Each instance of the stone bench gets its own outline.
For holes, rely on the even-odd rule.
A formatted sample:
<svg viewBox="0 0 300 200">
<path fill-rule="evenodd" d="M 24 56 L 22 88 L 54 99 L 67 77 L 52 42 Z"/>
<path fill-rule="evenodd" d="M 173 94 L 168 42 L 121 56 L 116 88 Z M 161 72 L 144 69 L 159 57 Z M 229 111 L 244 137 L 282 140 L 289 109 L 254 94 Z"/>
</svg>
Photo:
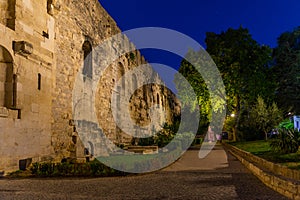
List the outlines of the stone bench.
<svg viewBox="0 0 300 200">
<path fill-rule="evenodd" d="M 127 151 L 134 152 L 134 153 L 147 154 L 153 154 L 158 153 L 158 146 L 128 146 L 127 149 Z"/>
</svg>

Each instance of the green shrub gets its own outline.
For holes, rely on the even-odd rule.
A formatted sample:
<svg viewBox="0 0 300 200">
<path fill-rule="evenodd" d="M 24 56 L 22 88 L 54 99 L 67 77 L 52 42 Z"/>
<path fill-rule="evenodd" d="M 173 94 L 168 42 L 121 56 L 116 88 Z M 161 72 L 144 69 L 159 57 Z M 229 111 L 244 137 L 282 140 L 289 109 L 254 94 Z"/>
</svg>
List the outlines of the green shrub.
<svg viewBox="0 0 300 200">
<path fill-rule="evenodd" d="M 201 138 L 195 138 L 194 140 L 194 144 L 197 144 L 195 145 L 200 144 L 201 144 L 203 139 Z"/>
<path fill-rule="evenodd" d="M 149 137 L 145 138 L 140 138 L 138 141 L 138 145 L 143 146 L 149 146 L 156 145 L 154 141 L 154 138 L 152 137 Z"/>
<path fill-rule="evenodd" d="M 283 128 L 281 129 L 279 129 L 279 133 L 277 138 L 273 140 L 270 144 L 271 149 L 276 152 L 287 154 L 288 153 L 293 153 L 297 152 L 300 144 L 300 135 L 299 131 L 293 129 L 289 129 Z"/>
<path fill-rule="evenodd" d="M 178 125 L 177 123 L 171 124 L 165 123 L 162 129 L 163 130 L 158 131 L 154 136 L 146 138 L 140 138 L 138 142 L 138 145 L 143 146 L 147 146 L 156 145 L 159 147 L 163 147 L 169 144 L 170 142 L 174 137 L 178 130 L 179 123 Z"/>
<path fill-rule="evenodd" d="M 85 163 L 33 163 L 31 168 L 30 168 L 32 175 L 39 176 L 53 177 L 56 176 L 108 176 L 125 175 L 125 173 L 124 172 L 120 172 L 111 168 L 110 168 L 96 160 L 91 162 Z"/>
<path fill-rule="evenodd" d="M 39 169 L 39 163 L 33 163 L 30 169 L 32 174 L 37 174 L 37 173 Z"/>
</svg>

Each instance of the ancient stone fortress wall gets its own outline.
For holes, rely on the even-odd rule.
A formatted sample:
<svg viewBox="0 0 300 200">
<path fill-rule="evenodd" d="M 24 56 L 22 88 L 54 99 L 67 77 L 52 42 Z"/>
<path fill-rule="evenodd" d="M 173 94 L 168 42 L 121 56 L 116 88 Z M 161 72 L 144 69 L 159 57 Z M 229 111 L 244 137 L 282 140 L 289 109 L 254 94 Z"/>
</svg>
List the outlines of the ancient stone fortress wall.
<svg viewBox="0 0 300 200">
<path fill-rule="evenodd" d="M 80 141 L 72 123 L 69 125 L 73 119 L 71 102 L 73 86 L 77 73 L 82 73 L 86 76 L 85 87 L 89 87 L 89 79 L 93 79 L 93 74 L 89 74 L 88 69 L 85 73 L 85 65 L 83 71 L 80 71 L 84 64 L 85 57 L 91 50 L 96 48 L 106 39 L 121 32 L 114 21 L 100 5 L 97 0 L 90 1 L 59 1 L 53 2 L 53 15 L 56 21 L 56 50 L 57 54 L 56 85 L 57 90 L 54 90 L 53 113 L 53 129 L 52 141 L 55 152 L 59 156 L 56 158 L 69 157 L 85 158 L 84 151 L 79 143 L 74 144 L 73 137 Z M 109 66 L 104 72 L 99 82 L 96 96 L 95 105 L 97 113 L 98 122 L 104 134 L 112 141 L 117 144 L 127 144 L 131 142 L 132 137 L 123 133 L 115 123 L 111 111 L 111 95 L 117 82 L 125 73 L 142 64 L 146 64 L 146 61 L 139 51 L 136 50 L 123 55 Z M 171 122 L 174 114 L 170 111 L 172 107 L 179 106 L 172 93 L 163 86 L 155 85 L 149 85 L 137 90 L 136 95 L 131 99 L 130 110 L 133 120 L 139 124 L 146 124 L 150 122 L 148 109 L 151 105 L 156 104 L 164 105 L 167 121 Z M 126 85 L 134 87 L 139 78 L 133 76 L 128 80 Z M 128 40 L 123 46 L 133 45 Z M 106 65 L 99 60 L 99 65 Z M 93 149 L 90 145 L 87 149 Z M 114 50 L 118 51 L 118 47 Z M 95 69 L 91 69 L 93 73 Z M 88 132 L 93 130 L 85 130 Z"/>
<path fill-rule="evenodd" d="M 90 54 L 103 40 L 121 32 L 115 22 L 101 6 L 97 0 L 82 1 L 74 0 L 6 0 L 0 2 L 1 15 L 0 24 L 0 113 L 0 170 L 18 169 L 19 160 L 29 158 L 34 162 L 49 160 L 59 162 L 64 158 L 73 158 L 84 162 L 88 149 L 90 153 L 92 146 L 83 146 L 77 132 L 73 117 L 72 96 L 75 80 L 79 73 L 83 75 L 85 87 L 89 87 L 93 78 L 95 71 L 90 63 L 85 63 L 86 59 Z M 106 69 L 98 84 L 95 105 L 98 122 L 102 129 L 102 132 L 116 144 L 129 144 L 132 138 L 121 131 L 113 119 L 111 109 L 111 97 L 115 84 L 125 73 L 146 62 L 138 50 L 134 50 L 121 56 Z M 166 114 L 166 121 L 171 123 L 174 116 L 173 110 L 180 110 L 180 106 L 174 95 L 162 85 L 151 84 L 138 89 L 131 99 L 129 108 L 131 117 L 138 125 L 150 124 L 149 109 L 152 105 L 160 106 Z M 134 76 L 127 80 L 128 85 L 134 86 L 139 78 Z M 129 41 L 124 45 L 133 45 Z M 91 95 L 87 90 L 86 95 Z"/>
<path fill-rule="evenodd" d="M 47 159 L 49 155 L 53 154 L 51 143 L 51 103 L 52 84 L 54 68 L 54 21 L 53 17 L 46 13 L 47 1 L 2 0 L 0 6 L 0 85 L 0 170 L 18 169 L 19 160 L 26 158 L 31 158 L 36 161 Z"/>
</svg>

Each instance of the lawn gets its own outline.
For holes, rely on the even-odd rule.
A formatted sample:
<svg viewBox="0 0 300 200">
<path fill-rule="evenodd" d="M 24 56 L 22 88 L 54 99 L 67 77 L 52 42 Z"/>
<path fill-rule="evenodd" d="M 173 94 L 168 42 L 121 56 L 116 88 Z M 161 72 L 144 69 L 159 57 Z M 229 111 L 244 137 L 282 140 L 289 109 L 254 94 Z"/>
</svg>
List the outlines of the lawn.
<svg viewBox="0 0 300 200">
<path fill-rule="evenodd" d="M 286 154 L 282 154 L 275 152 L 273 152 L 269 145 L 270 141 L 266 141 L 262 140 L 261 141 L 257 141 L 241 142 L 229 143 L 232 145 L 258 156 L 275 163 L 280 163 L 280 164 L 288 166 L 290 168 L 296 169 L 300 169 L 300 153 L 299 149 L 298 152 L 294 153 Z"/>
<path fill-rule="evenodd" d="M 253 141 L 245 142 L 241 142 L 229 143 L 241 149 L 256 155 L 266 154 L 265 153 L 271 152 L 271 149 L 269 145 L 269 142 L 263 141 L 265 140 L 262 140 L 258 141 Z"/>
</svg>

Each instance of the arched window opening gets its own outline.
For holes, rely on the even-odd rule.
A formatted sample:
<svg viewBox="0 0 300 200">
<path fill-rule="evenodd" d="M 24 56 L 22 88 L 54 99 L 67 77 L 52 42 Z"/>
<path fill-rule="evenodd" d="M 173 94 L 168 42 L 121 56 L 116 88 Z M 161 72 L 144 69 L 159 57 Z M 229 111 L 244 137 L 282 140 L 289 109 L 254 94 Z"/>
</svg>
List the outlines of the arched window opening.
<svg viewBox="0 0 300 200">
<path fill-rule="evenodd" d="M 14 92 L 16 95 L 16 87 L 14 87 L 14 81 L 13 66 L 13 62 L 11 54 L 9 53 L 7 49 L 0 45 L 0 106 L 4 107 L 11 108 L 15 106 L 13 103 L 17 101 L 13 98 L 14 94 L 13 96 Z"/>
<path fill-rule="evenodd" d="M 83 44 L 82 49 L 84 53 L 84 62 L 83 71 L 82 71 L 84 82 L 86 79 L 87 78 L 92 79 L 93 75 L 92 57 L 92 46 L 90 42 L 89 41 L 85 41 Z"/>
<path fill-rule="evenodd" d="M 121 106 L 121 95 L 124 94 L 125 94 L 125 80 L 123 77 L 122 81 L 122 85 L 117 87 L 117 92 L 118 90 L 117 97 L 117 102 L 116 102 L 118 110 L 120 110 Z M 117 78 L 116 76 L 117 82 L 119 82 L 121 78 L 122 78 L 125 73 L 125 69 L 122 63 L 118 62 L 117 67 Z M 119 120 L 120 116 L 120 113 L 117 113 L 117 117 Z"/>
</svg>

